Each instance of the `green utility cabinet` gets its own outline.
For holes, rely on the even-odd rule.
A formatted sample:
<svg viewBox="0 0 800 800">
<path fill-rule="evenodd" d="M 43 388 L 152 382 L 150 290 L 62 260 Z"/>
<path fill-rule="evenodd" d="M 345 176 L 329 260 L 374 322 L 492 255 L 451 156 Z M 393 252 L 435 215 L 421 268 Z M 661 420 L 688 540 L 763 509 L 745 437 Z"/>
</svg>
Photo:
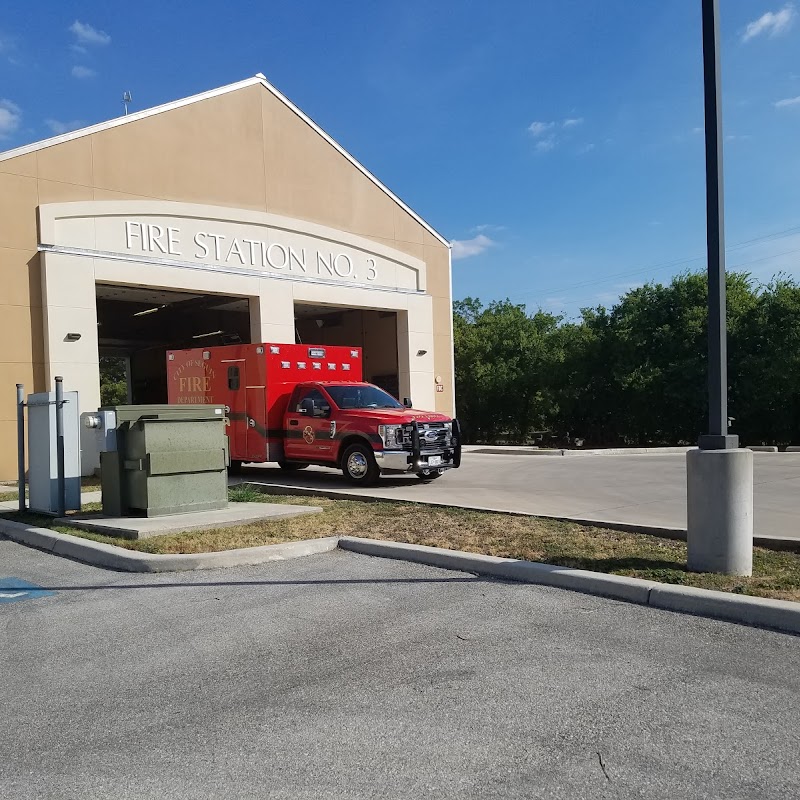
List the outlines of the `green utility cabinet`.
<svg viewBox="0 0 800 800">
<path fill-rule="evenodd" d="M 101 412 L 112 419 L 115 429 L 116 447 L 100 454 L 103 513 L 108 516 L 157 516 L 218 509 L 227 507 L 227 477 L 228 449 L 224 406 L 190 405 L 132 405 L 103 408 Z"/>
</svg>

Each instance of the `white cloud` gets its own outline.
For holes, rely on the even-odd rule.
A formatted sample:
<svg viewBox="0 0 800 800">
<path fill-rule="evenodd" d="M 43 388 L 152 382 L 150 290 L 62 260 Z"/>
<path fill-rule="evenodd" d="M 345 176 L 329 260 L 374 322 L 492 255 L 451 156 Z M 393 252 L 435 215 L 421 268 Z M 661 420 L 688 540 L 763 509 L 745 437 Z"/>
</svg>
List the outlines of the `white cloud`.
<svg viewBox="0 0 800 800">
<path fill-rule="evenodd" d="M 588 153 L 596 149 L 596 144 L 591 142 L 586 144 L 579 148 L 578 153 L 583 155 Z"/>
<path fill-rule="evenodd" d="M 52 132 L 53 134 L 58 135 L 84 127 L 87 124 L 82 120 L 75 120 L 64 122 L 53 119 L 46 119 L 45 123 Z"/>
<path fill-rule="evenodd" d="M 0 99 L 0 139 L 6 138 L 15 132 L 18 128 L 21 121 L 22 114 L 21 110 L 16 104 L 9 100 L 5 99 Z"/>
<path fill-rule="evenodd" d="M 84 56 L 88 54 L 87 48 L 81 45 L 77 44 L 71 44 L 70 49 L 73 53 L 80 56 Z"/>
<path fill-rule="evenodd" d="M 506 226 L 502 225 L 492 224 L 481 224 L 474 227 L 473 230 L 475 233 L 494 232 L 498 232 L 506 230 Z"/>
<path fill-rule="evenodd" d="M 538 137 L 543 135 L 554 128 L 556 123 L 554 122 L 547 122 L 535 121 L 528 126 L 528 130 L 533 136 Z"/>
<path fill-rule="evenodd" d="M 694 134 L 700 134 L 704 133 L 705 129 L 704 127 L 693 127 L 691 133 Z"/>
<path fill-rule="evenodd" d="M 100 45 L 102 46 L 110 44 L 112 37 L 103 31 L 96 29 L 90 25 L 77 20 L 68 28 L 76 37 L 78 43 L 88 45 Z"/>
<path fill-rule="evenodd" d="M 746 42 L 760 35 L 765 34 L 770 37 L 774 37 L 788 30 L 796 17 L 796 13 L 793 5 L 787 4 L 784 8 L 777 12 L 767 12 L 759 18 L 748 24 L 742 36 L 742 42 Z"/>
<path fill-rule="evenodd" d="M 778 101 L 773 104 L 777 108 L 782 108 L 791 106 L 800 105 L 800 96 L 790 98 L 786 98 Z"/>
<path fill-rule="evenodd" d="M 480 234 L 471 239 L 465 240 L 454 240 L 451 242 L 452 246 L 452 256 L 453 260 L 458 260 L 481 254 L 497 243 L 483 234 Z"/>
<path fill-rule="evenodd" d="M 528 132 L 537 139 L 535 146 L 535 150 L 540 153 L 545 153 L 551 151 L 558 145 L 560 140 L 555 132 L 558 130 L 565 130 L 573 128 L 580 125 L 584 122 L 584 118 L 580 117 L 564 118 L 561 122 L 551 121 L 534 121 L 528 127 Z"/>
<path fill-rule="evenodd" d="M 96 72 L 88 67 L 77 65 L 72 68 L 71 73 L 74 78 L 81 79 L 86 79 L 94 77 L 96 74 Z"/>
</svg>

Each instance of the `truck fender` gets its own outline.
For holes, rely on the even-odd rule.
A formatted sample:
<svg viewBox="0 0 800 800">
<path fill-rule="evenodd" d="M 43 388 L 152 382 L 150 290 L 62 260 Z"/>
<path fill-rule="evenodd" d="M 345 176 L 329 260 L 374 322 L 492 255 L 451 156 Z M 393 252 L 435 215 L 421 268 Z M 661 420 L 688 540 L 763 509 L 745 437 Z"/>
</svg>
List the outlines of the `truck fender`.
<svg viewBox="0 0 800 800">
<path fill-rule="evenodd" d="M 371 450 L 375 450 L 372 442 L 366 434 L 359 432 L 352 432 L 345 437 L 341 442 L 338 450 L 337 459 L 337 465 L 341 468 L 341 460 L 344 453 L 348 447 L 354 443 L 362 443 L 367 445 Z"/>
</svg>

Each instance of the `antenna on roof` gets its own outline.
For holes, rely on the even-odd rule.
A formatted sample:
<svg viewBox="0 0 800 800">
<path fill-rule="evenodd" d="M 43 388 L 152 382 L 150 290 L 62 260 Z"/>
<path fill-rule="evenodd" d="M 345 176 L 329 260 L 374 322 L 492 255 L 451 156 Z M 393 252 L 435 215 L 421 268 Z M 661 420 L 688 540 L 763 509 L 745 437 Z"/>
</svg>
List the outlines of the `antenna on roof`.
<svg viewBox="0 0 800 800">
<path fill-rule="evenodd" d="M 125 115 L 128 116 L 128 104 L 132 102 L 132 97 L 130 91 L 124 91 L 122 101 L 124 105 L 125 111 Z"/>
</svg>

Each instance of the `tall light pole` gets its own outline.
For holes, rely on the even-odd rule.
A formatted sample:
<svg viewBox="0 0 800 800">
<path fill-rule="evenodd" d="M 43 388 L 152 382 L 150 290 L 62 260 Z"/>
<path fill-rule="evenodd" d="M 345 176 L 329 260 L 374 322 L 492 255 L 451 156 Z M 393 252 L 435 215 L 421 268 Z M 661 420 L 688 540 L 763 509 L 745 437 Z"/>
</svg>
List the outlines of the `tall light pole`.
<svg viewBox="0 0 800 800">
<path fill-rule="evenodd" d="M 722 128 L 718 10 L 718 0 L 702 0 L 702 31 L 704 72 L 708 286 L 708 390 L 709 406 L 708 433 L 700 436 L 698 450 L 687 453 L 687 517 L 688 567 L 693 570 L 748 575 L 752 572 L 753 492 L 752 451 L 738 449 L 738 436 L 728 434 L 727 387 L 727 351 Z"/>
</svg>

